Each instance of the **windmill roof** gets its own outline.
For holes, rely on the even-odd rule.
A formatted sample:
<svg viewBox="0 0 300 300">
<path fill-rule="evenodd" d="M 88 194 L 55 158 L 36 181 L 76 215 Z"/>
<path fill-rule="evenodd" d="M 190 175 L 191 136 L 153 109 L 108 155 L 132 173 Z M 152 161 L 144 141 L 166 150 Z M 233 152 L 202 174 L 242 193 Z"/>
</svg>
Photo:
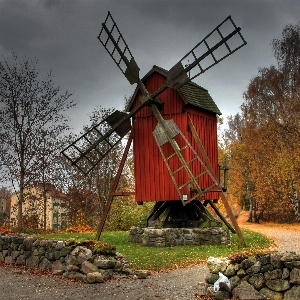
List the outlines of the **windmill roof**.
<svg viewBox="0 0 300 300">
<path fill-rule="evenodd" d="M 193 82 L 189 82 L 182 86 L 179 90 L 185 99 L 188 104 L 198 107 L 217 114 L 222 115 L 219 109 L 215 103 L 207 90 Z M 154 65 L 152 69 L 142 78 L 142 81 L 146 80 L 149 77 L 155 72 L 162 74 L 163 76 L 167 76 L 168 71 L 158 66 Z M 138 91 L 138 86 L 130 101 L 128 109 L 129 109 Z"/>
<path fill-rule="evenodd" d="M 211 97 L 208 91 L 200 86 L 192 82 L 189 82 L 180 88 L 180 90 L 185 98 L 189 104 L 196 106 L 215 113 L 219 115 L 221 115 L 221 113 L 219 109 Z"/>
</svg>

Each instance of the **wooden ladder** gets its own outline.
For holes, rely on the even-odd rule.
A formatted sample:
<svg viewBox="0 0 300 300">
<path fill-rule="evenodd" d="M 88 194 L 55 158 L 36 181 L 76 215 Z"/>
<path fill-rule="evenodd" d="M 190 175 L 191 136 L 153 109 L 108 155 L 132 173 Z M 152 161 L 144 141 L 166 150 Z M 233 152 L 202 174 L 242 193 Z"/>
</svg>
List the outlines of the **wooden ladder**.
<svg viewBox="0 0 300 300">
<path fill-rule="evenodd" d="M 155 139 L 159 149 L 175 187 L 184 206 L 185 205 L 198 198 L 203 198 L 204 194 L 219 185 L 218 181 L 214 177 L 211 172 L 209 167 L 205 163 L 204 161 L 198 154 L 173 120 L 163 120 L 164 124 L 158 123 L 153 133 Z M 197 180 L 207 174 L 212 180 L 212 185 L 204 189 L 199 184 Z M 184 170 L 185 170 L 189 178 L 186 182 L 178 182 L 175 175 Z M 196 174 L 194 173 L 190 165 L 196 161 L 199 162 L 203 168 L 203 172 Z M 174 169 L 170 164 L 170 160 L 176 156 L 181 165 Z M 170 144 L 174 152 L 170 154 L 166 154 L 163 149 L 165 144 Z M 185 143 L 182 147 L 179 146 L 175 139 L 179 134 Z M 184 158 L 183 151 L 189 149 L 192 156 L 187 160 Z M 185 194 L 181 191 L 187 186 L 189 187 L 190 195 Z M 206 153 L 201 153 L 201 155 L 206 155 Z"/>
</svg>

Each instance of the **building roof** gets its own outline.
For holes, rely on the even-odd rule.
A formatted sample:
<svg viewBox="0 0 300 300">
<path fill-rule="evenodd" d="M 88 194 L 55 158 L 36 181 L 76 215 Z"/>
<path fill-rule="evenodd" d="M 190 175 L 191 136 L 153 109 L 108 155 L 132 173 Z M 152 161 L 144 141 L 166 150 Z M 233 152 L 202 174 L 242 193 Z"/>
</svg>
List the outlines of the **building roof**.
<svg viewBox="0 0 300 300">
<path fill-rule="evenodd" d="M 189 82 L 182 86 L 179 91 L 185 99 L 186 103 L 206 110 L 217 114 L 222 115 L 219 109 L 211 97 L 208 91 L 202 87 L 193 82 Z M 152 69 L 142 78 L 143 82 L 155 72 L 157 72 L 163 76 L 167 77 L 168 71 L 158 66 L 154 65 Z M 126 110 L 129 110 L 135 98 L 139 88 L 137 87 Z"/>
<path fill-rule="evenodd" d="M 219 115 L 221 115 L 221 113 L 219 109 L 211 97 L 208 91 L 200 86 L 192 82 L 189 82 L 180 88 L 180 90 L 187 102 L 192 105 L 215 113 Z"/>
<path fill-rule="evenodd" d="M 60 198 L 67 198 L 67 195 L 57 189 L 56 188 L 53 184 L 47 183 L 45 185 L 45 189 L 46 193 L 53 197 Z M 36 187 L 34 188 L 41 190 L 41 192 L 44 188 L 44 184 L 37 182 L 30 187 Z M 30 188 L 29 186 L 28 188 Z"/>
</svg>

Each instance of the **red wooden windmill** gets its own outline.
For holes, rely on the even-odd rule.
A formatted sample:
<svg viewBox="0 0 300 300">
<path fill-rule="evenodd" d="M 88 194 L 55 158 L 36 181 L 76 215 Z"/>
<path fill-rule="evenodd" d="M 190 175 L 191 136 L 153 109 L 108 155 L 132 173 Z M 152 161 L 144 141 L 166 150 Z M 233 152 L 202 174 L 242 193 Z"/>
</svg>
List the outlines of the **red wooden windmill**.
<svg viewBox="0 0 300 300">
<path fill-rule="evenodd" d="M 99 238 L 109 209 L 114 196 L 120 195 L 116 190 L 120 176 L 130 145 L 133 141 L 135 180 L 135 200 L 140 203 L 149 201 L 156 202 L 147 219 L 148 223 L 153 226 L 159 219 L 164 227 L 192 227 L 199 226 L 204 222 L 216 221 L 206 207 L 209 203 L 215 211 L 231 230 L 237 232 L 242 245 L 244 243 L 241 233 L 219 183 L 219 174 L 217 144 L 217 115 L 220 111 L 206 90 L 190 81 L 239 49 L 246 44 L 238 28 L 229 16 L 168 71 L 155 66 L 142 80 L 139 76 L 139 69 L 126 43 L 110 13 L 109 12 L 98 38 L 130 83 L 136 83 L 137 87 L 126 112 L 116 111 L 91 129 L 64 150 L 63 154 L 83 172 L 87 173 L 96 166 L 125 135 L 131 130 L 130 136 L 123 157 L 104 215 L 100 223 L 97 238 Z M 213 203 L 221 197 L 234 228 L 222 216 Z"/>
</svg>

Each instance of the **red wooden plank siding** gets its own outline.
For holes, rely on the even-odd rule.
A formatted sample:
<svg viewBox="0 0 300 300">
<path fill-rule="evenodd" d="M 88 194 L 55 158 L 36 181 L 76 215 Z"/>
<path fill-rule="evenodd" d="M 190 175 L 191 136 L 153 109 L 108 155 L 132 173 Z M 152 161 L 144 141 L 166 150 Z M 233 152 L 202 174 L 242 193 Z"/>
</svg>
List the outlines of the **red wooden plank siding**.
<svg viewBox="0 0 300 300">
<path fill-rule="evenodd" d="M 158 123 L 153 114 L 151 108 L 146 107 L 134 116 L 133 139 L 134 162 L 135 182 L 135 195 L 136 201 L 158 201 L 179 200 L 179 196 L 168 171 L 152 133 Z M 183 133 L 189 140 L 196 150 L 197 146 L 188 127 L 188 116 L 190 117 L 198 133 L 216 172 L 218 172 L 217 127 L 216 116 L 212 113 L 202 111 L 196 108 L 183 111 L 184 100 L 176 90 L 169 88 L 159 96 L 160 100 L 164 103 L 164 107 L 161 112 L 165 120 L 173 119 Z M 147 89 L 150 93 L 154 91 L 165 83 L 166 79 L 163 75 L 155 72 L 144 83 Z M 180 171 L 175 176 L 179 183 L 188 182 L 188 176 L 185 171 Z M 204 188 L 212 184 L 207 175 L 206 175 L 198 180 L 200 186 Z M 199 174 L 204 169 L 199 163 L 190 165 L 195 174 Z M 170 160 L 170 164 L 174 170 L 180 166 L 179 159 L 175 158 Z M 140 102 L 140 92 L 138 92 L 130 109 L 134 109 Z M 205 199 L 218 199 L 218 193 L 214 192 L 205 194 Z M 161 147 L 166 153 L 170 154 L 174 151 L 169 144 L 166 144 Z M 187 160 L 192 156 L 191 151 L 184 151 L 183 154 Z M 179 145 L 183 146 L 183 139 L 177 135 L 176 139 Z M 188 194 L 187 186 L 181 193 Z"/>
</svg>

